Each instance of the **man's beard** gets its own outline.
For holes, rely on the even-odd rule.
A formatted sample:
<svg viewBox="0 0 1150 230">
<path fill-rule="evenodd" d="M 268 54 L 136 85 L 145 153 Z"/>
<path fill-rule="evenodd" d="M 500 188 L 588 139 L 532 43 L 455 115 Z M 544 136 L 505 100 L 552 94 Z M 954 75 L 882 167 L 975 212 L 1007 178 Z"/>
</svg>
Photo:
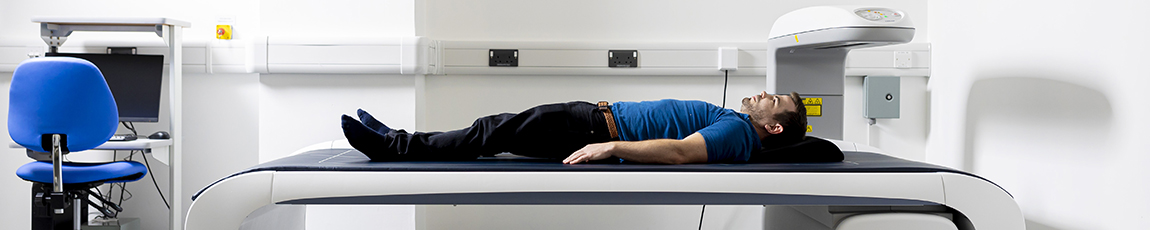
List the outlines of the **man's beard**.
<svg viewBox="0 0 1150 230">
<path fill-rule="evenodd" d="M 740 112 L 748 113 L 749 114 L 753 109 L 753 103 L 752 103 L 750 98 L 743 98 L 741 102 L 742 104 L 740 110 Z"/>
<path fill-rule="evenodd" d="M 753 123 L 757 124 L 761 122 L 765 122 L 770 120 L 769 116 L 762 111 L 755 107 L 753 103 L 749 98 L 744 98 L 743 103 L 743 107 L 740 111 L 748 115 Z"/>
</svg>

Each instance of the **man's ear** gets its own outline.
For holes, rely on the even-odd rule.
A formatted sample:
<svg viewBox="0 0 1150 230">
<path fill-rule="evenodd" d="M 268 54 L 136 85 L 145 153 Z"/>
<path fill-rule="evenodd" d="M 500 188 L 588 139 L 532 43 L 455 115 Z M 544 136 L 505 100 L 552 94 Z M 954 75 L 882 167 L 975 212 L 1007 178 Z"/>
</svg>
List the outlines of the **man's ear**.
<svg viewBox="0 0 1150 230">
<path fill-rule="evenodd" d="M 768 133 L 773 134 L 771 135 L 780 134 L 784 130 L 783 126 L 781 124 L 775 123 L 776 124 L 764 126 L 766 127 L 764 128 L 766 129 Z"/>
</svg>

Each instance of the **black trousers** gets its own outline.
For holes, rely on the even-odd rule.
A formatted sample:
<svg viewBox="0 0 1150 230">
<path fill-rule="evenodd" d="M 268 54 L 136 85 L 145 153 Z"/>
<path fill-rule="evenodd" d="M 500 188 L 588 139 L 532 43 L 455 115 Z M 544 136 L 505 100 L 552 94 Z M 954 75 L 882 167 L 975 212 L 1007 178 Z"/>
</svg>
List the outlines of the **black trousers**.
<svg viewBox="0 0 1150 230">
<path fill-rule="evenodd" d="M 378 153 L 364 153 L 374 160 L 470 160 L 482 156 L 489 156 L 504 152 L 508 152 L 518 155 L 541 158 L 562 159 L 588 144 L 612 141 L 603 113 L 599 111 L 597 105 L 587 102 L 570 102 L 564 103 L 540 105 L 516 114 L 510 113 L 497 114 L 476 119 L 470 127 L 446 132 L 420 132 L 410 133 L 400 130 L 394 130 L 381 136 L 380 144 L 384 145 Z"/>
</svg>

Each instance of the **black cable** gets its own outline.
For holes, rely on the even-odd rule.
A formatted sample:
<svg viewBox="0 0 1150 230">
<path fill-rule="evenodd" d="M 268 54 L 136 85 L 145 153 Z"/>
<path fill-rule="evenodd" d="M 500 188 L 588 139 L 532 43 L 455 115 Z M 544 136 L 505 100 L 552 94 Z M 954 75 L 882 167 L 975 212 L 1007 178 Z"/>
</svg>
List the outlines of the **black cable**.
<svg viewBox="0 0 1150 230">
<path fill-rule="evenodd" d="M 125 201 L 124 194 L 126 191 L 126 183 L 119 183 L 121 188 L 121 193 L 119 197 L 119 200 L 118 205 L 122 205 L 123 201 Z M 130 151 L 129 155 L 130 156 L 126 159 L 130 161 L 134 155 L 134 153 Z"/>
<path fill-rule="evenodd" d="M 125 201 L 131 200 L 134 196 L 130 191 L 126 190 L 125 182 L 120 182 L 122 183 L 116 183 L 112 185 L 116 185 L 118 184 L 121 188 L 121 196 L 119 203 L 117 203 L 117 205 L 122 204 L 124 200 Z M 123 196 L 126 192 L 127 196 Z M 109 194 L 110 198 L 111 194 Z"/>
<path fill-rule="evenodd" d="M 92 188 L 95 189 L 97 197 L 103 198 L 104 196 L 102 192 L 99 188 L 98 186 Z M 107 208 L 107 205 L 102 203 L 103 207 Z"/>
<path fill-rule="evenodd" d="M 724 80 L 723 99 L 723 108 L 726 108 L 725 104 L 726 100 L 727 92 L 728 81 L 729 79 L 728 74 L 728 70 L 724 70 Z"/>
<path fill-rule="evenodd" d="M 122 188 L 123 183 L 110 183 L 109 186 L 109 193 L 105 195 L 105 199 L 108 200 L 112 200 L 112 198 L 114 191 L 114 187 L 118 184 L 120 184 Z M 111 161 L 115 161 L 117 160 L 118 150 L 113 150 L 113 160 Z M 124 191 L 122 190 L 120 197 L 120 203 L 116 204 L 118 205 L 122 204 L 123 200 L 123 195 Z"/>
<path fill-rule="evenodd" d="M 698 229 L 701 230 L 701 229 L 703 222 L 704 212 L 705 214 L 705 209 L 706 205 L 704 204 L 701 211 L 699 225 Z"/>
<path fill-rule="evenodd" d="M 121 125 L 122 123 L 125 127 L 131 131 L 133 135 L 138 135 L 138 134 L 134 126 L 134 123 L 126 121 L 121 121 Z"/>
<path fill-rule="evenodd" d="M 114 186 L 114 183 L 110 183 L 109 186 L 109 193 L 105 196 L 104 196 L 106 200 L 111 200 L 111 198 Z M 112 162 L 116 161 L 117 153 L 118 155 L 118 150 L 113 150 L 113 157 Z M 102 194 L 102 191 L 99 190 L 97 186 L 96 190 Z"/>
<path fill-rule="evenodd" d="M 96 198 L 101 204 L 97 207 L 107 210 L 114 210 L 109 205 L 117 205 L 110 202 L 112 189 L 113 185 L 109 183 L 109 194 L 105 195 L 99 188 L 98 186 L 93 188 L 96 192 Z M 104 216 L 102 217 L 106 218 L 112 218 L 112 217 L 104 215 L 105 214 L 102 210 L 101 213 L 102 215 L 96 217 Z M 115 212 L 118 214 L 120 211 Z M 88 201 L 91 202 L 91 200 Z"/>
<path fill-rule="evenodd" d="M 161 189 L 158 187 L 158 183 L 154 177 L 154 173 L 148 173 L 152 180 L 157 191 L 164 203 L 168 208 L 168 209 L 172 209 L 166 200 L 166 199 L 162 193 Z M 148 158 L 147 156 L 143 156 L 147 169 L 149 172 L 153 172 L 147 159 Z"/>
<path fill-rule="evenodd" d="M 113 184 L 109 184 L 109 194 L 105 195 L 103 194 L 102 190 L 100 190 L 98 186 L 92 188 L 96 190 L 97 196 L 105 200 L 110 200 L 111 198 L 112 189 L 114 185 Z M 117 152 L 117 150 L 113 150 L 113 157 L 112 161 L 115 161 Z M 108 205 L 106 204 L 102 204 L 102 206 L 106 209 Z"/>
<path fill-rule="evenodd" d="M 115 218 L 118 214 L 118 213 L 123 211 L 122 207 L 114 204 L 100 196 L 89 196 L 89 198 L 96 198 L 96 202 L 92 202 L 91 199 L 87 199 L 90 203 L 89 205 L 98 209 L 98 210 L 102 215 L 95 217 L 104 219 L 111 218 Z M 98 201 L 101 205 L 95 205 Z M 88 192 L 91 193 L 90 189 Z"/>
</svg>

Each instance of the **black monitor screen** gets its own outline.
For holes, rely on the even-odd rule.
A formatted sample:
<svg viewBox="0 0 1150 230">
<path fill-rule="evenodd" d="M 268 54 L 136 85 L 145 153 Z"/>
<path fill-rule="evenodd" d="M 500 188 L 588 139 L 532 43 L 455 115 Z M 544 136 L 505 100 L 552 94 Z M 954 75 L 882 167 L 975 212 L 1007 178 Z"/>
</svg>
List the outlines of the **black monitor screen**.
<svg viewBox="0 0 1150 230">
<path fill-rule="evenodd" d="M 102 54 L 56 53 L 49 53 L 45 56 L 65 56 L 85 59 L 95 64 L 103 75 L 113 95 L 117 105 L 120 121 L 147 122 L 158 122 L 163 72 L 163 55 Z"/>
</svg>

